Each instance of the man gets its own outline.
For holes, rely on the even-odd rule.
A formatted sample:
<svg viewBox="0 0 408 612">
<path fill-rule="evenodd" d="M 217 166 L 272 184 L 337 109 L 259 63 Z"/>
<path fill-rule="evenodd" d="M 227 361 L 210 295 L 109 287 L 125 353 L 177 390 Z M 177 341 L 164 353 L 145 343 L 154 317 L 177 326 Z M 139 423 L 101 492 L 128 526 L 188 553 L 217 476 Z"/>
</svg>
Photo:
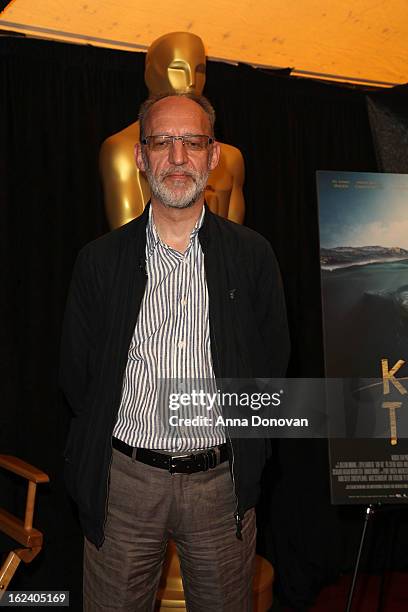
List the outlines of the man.
<svg viewBox="0 0 408 612">
<path fill-rule="evenodd" d="M 207 99 L 190 94 L 161 96 L 146 101 L 140 112 L 141 142 L 135 145 L 136 164 L 146 174 L 153 197 L 141 217 L 84 247 L 76 263 L 65 318 L 62 343 L 61 384 L 74 413 L 65 453 L 67 485 L 77 504 L 85 538 L 84 571 L 84 610 L 152 610 L 167 539 L 172 536 L 178 548 L 188 609 L 199 612 L 214 610 L 234 612 L 251 610 L 251 588 L 256 535 L 254 507 L 258 497 L 261 472 L 268 454 L 266 441 L 255 439 L 230 439 L 224 428 L 192 427 L 187 437 L 178 438 L 161 426 L 157 407 L 158 379 L 281 377 L 285 372 L 288 353 L 288 339 L 283 294 L 277 265 L 269 244 L 255 232 L 212 214 L 204 205 L 204 191 L 209 173 L 218 163 L 219 149 L 213 135 L 214 113 Z"/>
</svg>

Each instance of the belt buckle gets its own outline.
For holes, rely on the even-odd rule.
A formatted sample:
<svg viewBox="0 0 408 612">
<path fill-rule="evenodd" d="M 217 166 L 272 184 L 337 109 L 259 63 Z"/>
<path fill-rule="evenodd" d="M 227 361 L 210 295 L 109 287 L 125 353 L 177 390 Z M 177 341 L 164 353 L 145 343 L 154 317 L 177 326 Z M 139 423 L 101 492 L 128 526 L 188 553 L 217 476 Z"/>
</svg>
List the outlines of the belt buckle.
<svg viewBox="0 0 408 612">
<path fill-rule="evenodd" d="M 168 471 L 172 474 L 176 473 L 177 464 L 176 462 L 180 459 L 182 464 L 183 460 L 187 460 L 191 458 L 191 454 L 184 454 L 186 455 L 170 456 L 169 459 L 169 466 Z"/>
</svg>

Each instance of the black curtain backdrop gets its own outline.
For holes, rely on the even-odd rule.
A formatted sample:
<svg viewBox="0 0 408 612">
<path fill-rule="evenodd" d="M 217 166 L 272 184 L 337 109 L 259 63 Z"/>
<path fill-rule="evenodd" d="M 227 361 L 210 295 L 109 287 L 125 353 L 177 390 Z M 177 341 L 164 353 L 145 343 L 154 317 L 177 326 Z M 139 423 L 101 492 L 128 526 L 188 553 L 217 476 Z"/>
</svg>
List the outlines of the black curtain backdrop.
<svg viewBox="0 0 408 612">
<path fill-rule="evenodd" d="M 408 173 L 408 83 L 397 87 L 367 96 L 368 111 L 378 163 L 378 167 L 381 172 Z"/>
<path fill-rule="evenodd" d="M 98 167 L 98 152 L 103 139 L 137 119 L 137 108 L 146 95 L 143 77 L 145 55 L 17 38 L 4 38 L 0 40 L 0 132 L 1 364 L 0 452 L 15 454 L 49 472 L 51 484 L 38 493 L 37 525 L 46 533 L 44 553 L 28 567 L 20 568 L 12 589 L 70 589 L 72 610 L 80 610 L 82 540 L 75 514 L 61 479 L 62 453 L 69 415 L 56 390 L 60 328 L 73 261 L 80 247 L 107 231 Z M 317 212 L 315 170 L 377 171 L 377 165 L 368 118 L 365 91 L 293 78 L 277 73 L 209 62 L 205 92 L 217 108 L 217 137 L 242 149 L 246 165 L 246 224 L 265 235 L 275 248 L 284 278 L 293 347 L 290 376 L 322 376 L 323 372 Z M 329 500 L 327 449 L 325 441 L 276 441 L 274 457 L 265 475 L 264 495 L 259 508 L 259 550 L 274 563 L 277 576 L 276 590 L 282 599 L 298 609 L 307 606 L 323 585 L 351 566 L 358 537 L 357 510 L 332 508 Z M 0 496 L 13 510 L 22 500 L 22 488 L 10 497 L 8 479 L 1 475 Z M 368 558 L 380 558 L 381 543 L 373 538 Z M 399 551 L 399 563 L 408 565 L 405 551 Z"/>
</svg>

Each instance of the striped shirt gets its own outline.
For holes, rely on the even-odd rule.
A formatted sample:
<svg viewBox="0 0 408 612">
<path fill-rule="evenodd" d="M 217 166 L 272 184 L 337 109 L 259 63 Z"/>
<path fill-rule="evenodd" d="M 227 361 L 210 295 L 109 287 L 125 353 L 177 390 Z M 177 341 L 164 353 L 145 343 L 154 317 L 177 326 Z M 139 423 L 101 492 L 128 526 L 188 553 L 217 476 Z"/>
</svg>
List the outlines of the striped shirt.
<svg viewBox="0 0 408 612">
<path fill-rule="evenodd" d="M 217 403 L 210 409 L 194 406 L 181 406 L 176 410 L 169 410 L 168 393 L 187 393 L 193 389 L 214 393 L 216 388 L 210 345 L 208 294 L 204 266 L 204 256 L 198 238 L 198 232 L 203 222 L 205 207 L 190 236 L 188 247 L 184 253 L 180 253 L 162 242 L 157 232 L 150 208 L 146 232 L 146 262 L 147 284 L 132 339 L 129 346 L 127 363 L 123 380 L 121 400 L 113 435 L 131 446 L 177 452 L 194 450 L 214 446 L 225 442 L 225 433 L 222 427 L 215 427 L 216 419 L 221 413 Z M 194 425 L 178 425 L 179 417 L 191 418 L 197 415 L 207 416 L 207 422 L 197 418 Z M 170 416 L 176 417 L 176 426 L 169 426 Z"/>
</svg>

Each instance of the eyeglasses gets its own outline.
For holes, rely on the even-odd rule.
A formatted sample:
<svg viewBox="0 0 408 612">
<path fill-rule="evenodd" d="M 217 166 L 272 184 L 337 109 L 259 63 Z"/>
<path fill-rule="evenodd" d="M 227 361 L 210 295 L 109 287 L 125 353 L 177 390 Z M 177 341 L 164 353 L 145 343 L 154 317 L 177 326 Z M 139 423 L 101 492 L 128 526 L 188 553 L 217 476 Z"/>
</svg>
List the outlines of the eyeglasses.
<svg viewBox="0 0 408 612">
<path fill-rule="evenodd" d="M 214 143 L 214 138 L 206 135 L 190 135 L 176 136 L 164 134 L 162 135 L 152 135 L 142 139 L 142 144 L 147 145 L 151 151 L 168 151 L 170 147 L 174 145 L 175 141 L 179 140 L 186 149 L 188 151 L 192 152 L 197 151 L 197 152 L 206 150 L 210 144 Z"/>
</svg>

